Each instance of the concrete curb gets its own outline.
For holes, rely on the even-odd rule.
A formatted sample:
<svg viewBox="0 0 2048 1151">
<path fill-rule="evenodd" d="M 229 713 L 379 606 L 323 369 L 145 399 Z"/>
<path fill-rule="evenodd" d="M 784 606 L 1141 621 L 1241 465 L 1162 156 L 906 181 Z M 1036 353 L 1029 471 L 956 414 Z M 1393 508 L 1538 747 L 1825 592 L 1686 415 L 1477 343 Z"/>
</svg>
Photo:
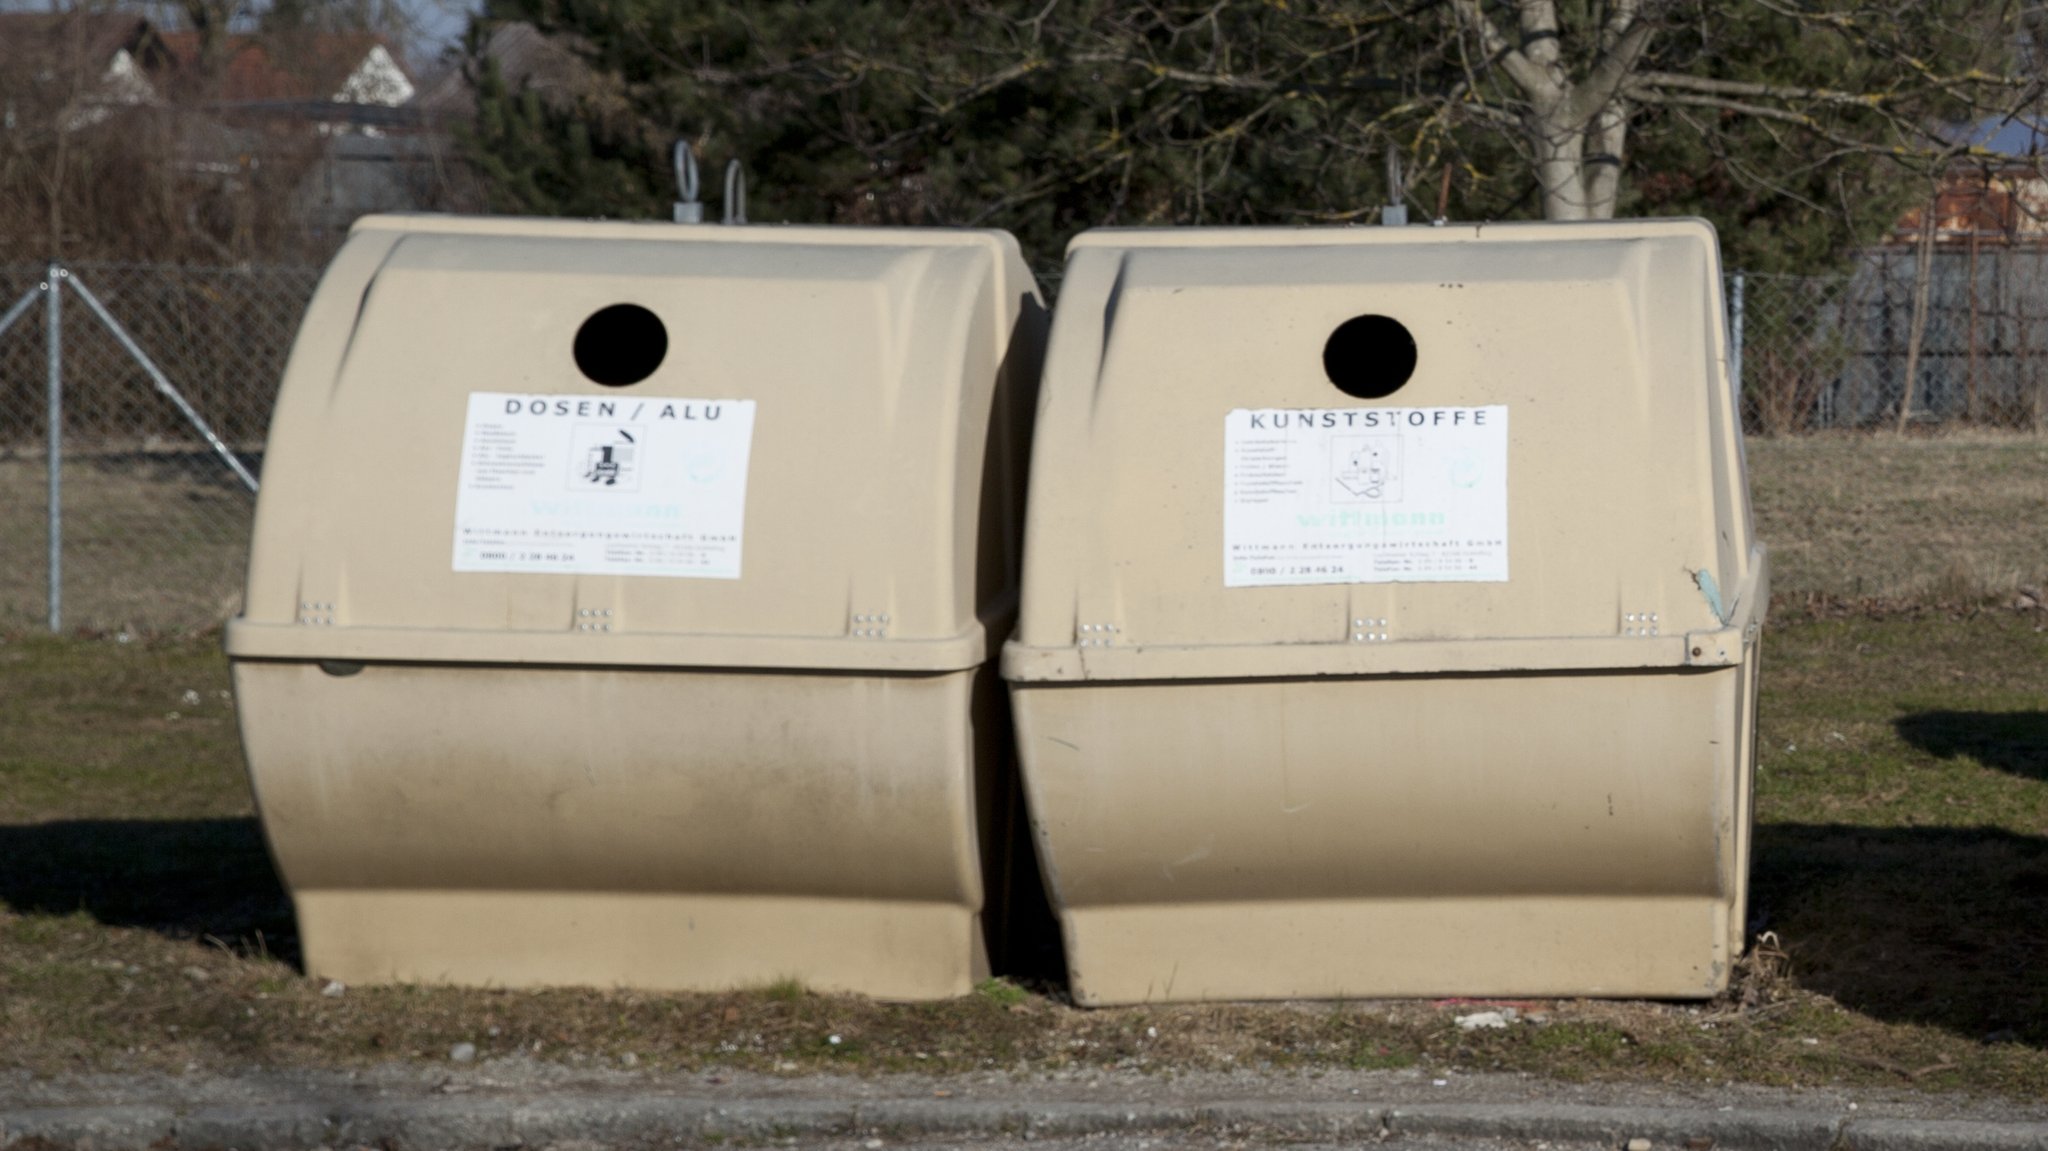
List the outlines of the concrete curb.
<svg viewBox="0 0 2048 1151">
<path fill-rule="evenodd" d="M 366 1147 L 395 1151 L 576 1145 L 624 1148 L 808 1138 L 886 1137 L 896 1141 L 1006 1137 L 1053 1138 L 1111 1134 L 1267 1136 L 1287 1142 L 1471 1138 L 1513 1139 L 1617 1147 L 1640 1137 L 1659 1147 L 1770 1151 L 2048 1151 L 2048 1124 L 1844 1117 L 1820 1112 L 1687 1110 L 1651 1107 L 1526 1104 L 1375 1104 L 1236 1101 L 1194 1106 L 1083 1102 L 1010 1102 L 905 1098 L 834 1101 L 793 1098 L 706 1099 L 608 1092 L 519 1098 L 467 1097 L 364 1099 L 177 1108 L 161 1105 L 23 1109 L 0 1112 L 0 1149 L 88 1148 L 92 1151 L 208 1151 L 227 1148 L 273 1151 Z"/>
</svg>

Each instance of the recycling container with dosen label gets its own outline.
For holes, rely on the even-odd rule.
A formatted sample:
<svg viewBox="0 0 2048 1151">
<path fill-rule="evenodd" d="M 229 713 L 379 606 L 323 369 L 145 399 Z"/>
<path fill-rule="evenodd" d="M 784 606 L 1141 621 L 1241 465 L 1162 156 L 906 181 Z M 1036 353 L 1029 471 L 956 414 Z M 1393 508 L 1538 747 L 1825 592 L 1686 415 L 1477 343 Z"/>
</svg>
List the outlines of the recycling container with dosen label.
<svg viewBox="0 0 2048 1151">
<path fill-rule="evenodd" d="M 1021 618 L 1001 662 L 1012 692 L 1026 794 L 1077 1000 L 1086 1004 L 1251 997 L 1478 995 L 1703 997 L 1724 988 L 1743 941 L 1759 626 L 1766 602 L 1765 557 L 1751 530 L 1737 403 L 1727 380 L 1716 237 L 1701 221 L 1410 228 L 1093 231 L 1073 242 L 1047 353 L 1030 479 Z"/>
<path fill-rule="evenodd" d="M 980 917 L 1009 729 L 991 650 L 1013 618 L 1026 444 L 1045 310 L 1012 238 L 992 231 L 716 227 L 441 217 L 371 217 L 357 224 L 313 298 L 286 371 L 266 451 L 244 614 L 226 632 L 245 746 L 264 829 L 296 908 L 308 971 L 340 980 L 716 989 L 795 978 L 809 987 L 915 1000 L 966 993 L 988 968 Z"/>
</svg>

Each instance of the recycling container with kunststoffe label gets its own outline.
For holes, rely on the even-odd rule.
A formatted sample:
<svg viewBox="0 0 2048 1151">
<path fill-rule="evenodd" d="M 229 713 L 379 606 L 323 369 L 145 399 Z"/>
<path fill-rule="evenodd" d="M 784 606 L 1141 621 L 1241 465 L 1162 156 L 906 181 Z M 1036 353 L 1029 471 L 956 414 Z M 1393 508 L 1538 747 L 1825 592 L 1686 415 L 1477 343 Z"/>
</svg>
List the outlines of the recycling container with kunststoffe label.
<svg viewBox="0 0 2048 1151">
<path fill-rule="evenodd" d="M 1028 802 L 1077 1000 L 1087 1004 L 1258 997 L 1473 995 L 1706 997 L 1725 987 L 1743 940 L 1758 649 L 1767 563 L 1750 524 L 1737 402 L 1728 385 L 1715 236 L 1704 222 L 1328 229 L 1111 230 L 1086 233 L 1072 244 L 1047 356 L 1035 434 L 1019 632 L 1004 649 Z"/>
<path fill-rule="evenodd" d="M 1002 775 L 1010 739 L 992 652 L 1014 614 L 1024 455 L 1045 321 L 1037 290 L 1009 235 L 983 231 L 712 227 L 437 217 L 372 217 L 359 223 L 319 286 L 288 364 L 266 451 L 244 612 L 226 631 L 245 745 L 263 825 L 296 909 L 309 972 L 341 980 L 712 989 L 796 979 L 808 986 L 908 999 L 964 994 L 987 971 L 984 856 L 1000 855 Z"/>
</svg>

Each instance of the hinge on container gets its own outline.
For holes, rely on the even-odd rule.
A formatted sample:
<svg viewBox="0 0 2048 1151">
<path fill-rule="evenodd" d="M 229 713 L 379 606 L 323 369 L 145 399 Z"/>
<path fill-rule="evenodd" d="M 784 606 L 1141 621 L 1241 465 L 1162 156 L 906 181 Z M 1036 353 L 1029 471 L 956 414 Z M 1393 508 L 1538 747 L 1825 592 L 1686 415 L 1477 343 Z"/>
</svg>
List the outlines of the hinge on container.
<svg viewBox="0 0 2048 1151">
<path fill-rule="evenodd" d="M 1655 636 L 1661 634 L 1661 628 L 1658 612 L 1631 612 L 1624 614 L 1622 632 L 1623 636 Z"/>
<path fill-rule="evenodd" d="M 613 627 L 612 622 L 613 610 L 608 608 L 578 608 L 576 614 L 574 629 L 581 632 L 611 632 Z"/>
<path fill-rule="evenodd" d="M 331 602 L 300 601 L 296 622 L 300 625 L 311 626 L 333 626 L 335 605 Z"/>
<path fill-rule="evenodd" d="M 1734 662 L 1730 655 L 1731 640 L 1740 641 L 1741 634 L 1731 629 L 1727 630 L 1688 633 L 1686 649 L 1688 664 L 1696 666 L 1727 666 Z M 1738 659 L 1741 654 L 1739 647 L 1735 654 Z"/>
<path fill-rule="evenodd" d="M 851 618 L 849 626 L 849 635 L 858 638 L 886 638 L 888 633 L 891 620 L 889 613 L 856 613 Z"/>
</svg>

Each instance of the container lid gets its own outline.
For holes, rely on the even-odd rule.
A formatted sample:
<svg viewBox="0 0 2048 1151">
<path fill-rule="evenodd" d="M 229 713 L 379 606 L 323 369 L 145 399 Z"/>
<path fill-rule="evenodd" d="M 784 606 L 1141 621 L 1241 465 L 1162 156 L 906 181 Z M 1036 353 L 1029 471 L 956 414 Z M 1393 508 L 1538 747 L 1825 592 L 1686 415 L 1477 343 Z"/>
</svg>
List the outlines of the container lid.
<svg viewBox="0 0 2048 1151">
<path fill-rule="evenodd" d="M 1044 328 L 1036 288 L 1010 236 L 988 231 L 719 227 L 442 217 L 370 217 L 358 224 L 313 299 L 286 372 L 266 450 L 245 613 L 227 631 L 230 655 L 261 658 L 952 671 L 977 665 L 1014 609 L 1016 510 L 1003 491 L 1022 487 L 1019 444 Z"/>
<path fill-rule="evenodd" d="M 1073 242 L 1048 350 L 1033 456 L 1022 614 L 1003 669 L 1013 681 L 1373 674 L 1709 665 L 1762 609 L 1763 554 L 1752 538 L 1737 407 L 1727 382 L 1716 239 L 1703 221 L 1659 221 L 1434 228 L 1101 230 Z"/>
</svg>

